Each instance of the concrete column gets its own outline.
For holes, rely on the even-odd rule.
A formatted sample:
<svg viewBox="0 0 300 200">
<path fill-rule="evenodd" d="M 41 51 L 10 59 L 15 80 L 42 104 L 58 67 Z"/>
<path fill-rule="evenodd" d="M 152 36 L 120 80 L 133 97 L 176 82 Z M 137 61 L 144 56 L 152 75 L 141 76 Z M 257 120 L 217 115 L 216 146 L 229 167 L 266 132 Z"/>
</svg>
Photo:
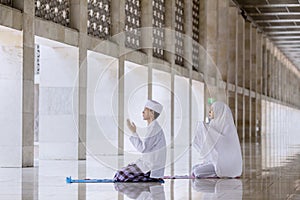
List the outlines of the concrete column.
<svg viewBox="0 0 300 200">
<path fill-rule="evenodd" d="M 276 61 L 275 52 L 274 52 L 275 50 L 273 44 L 271 44 L 271 59 L 269 67 L 270 73 L 270 97 L 275 98 L 275 93 L 274 89 L 275 83 L 275 75 Z"/>
<path fill-rule="evenodd" d="M 269 48 L 269 44 L 268 44 L 269 42 L 267 41 L 267 53 L 266 68 L 266 92 L 267 90 L 266 96 L 270 96 L 271 92 L 270 93 L 271 83 L 271 74 L 270 67 L 272 58 L 271 56 L 271 52 Z"/>
<path fill-rule="evenodd" d="M 266 41 L 266 39 L 263 35 L 262 41 L 263 45 L 263 59 L 262 74 L 263 72 L 262 77 L 263 75 L 262 80 L 262 93 L 265 95 L 267 95 L 267 82 L 268 78 L 267 73 L 268 53 Z"/>
<path fill-rule="evenodd" d="M 200 43 L 204 48 L 206 50 L 205 54 L 202 68 L 205 82 L 205 92 L 204 96 L 205 100 L 205 109 L 206 117 L 208 114 L 209 107 L 207 99 L 211 97 L 216 98 L 211 90 L 209 91 L 210 88 L 215 87 L 217 83 L 215 77 L 216 79 L 216 74 L 217 52 L 218 44 L 217 46 L 218 30 L 218 23 L 217 19 L 218 9 L 218 0 L 204 0 L 200 2 Z M 216 82 L 208 81 L 212 79 Z"/>
<path fill-rule="evenodd" d="M 152 23 L 153 17 L 153 11 L 152 0 L 151 1 L 147 0 L 141 0 L 141 14 L 142 12 L 141 22 L 142 28 L 147 27 L 149 28 L 149 31 L 143 31 L 143 34 L 141 38 L 141 42 L 142 46 L 147 47 L 152 47 L 152 45 L 153 31 L 148 27 L 153 27 Z M 153 63 L 153 59 L 152 54 L 153 49 L 151 48 L 150 48 L 142 50 L 147 54 L 148 59 L 148 63 Z M 151 83 L 152 81 L 152 64 L 148 65 L 148 83 Z M 151 99 L 152 97 L 152 84 L 148 84 L 148 98 Z M 165 6 L 166 5 L 169 3 L 165 2 Z M 165 20 L 167 20 L 167 16 L 166 17 L 165 15 Z M 166 15 L 167 15 L 167 11 L 166 10 Z"/>
<path fill-rule="evenodd" d="M 280 100 L 280 92 L 281 84 L 280 86 L 281 78 L 281 72 L 280 74 L 281 70 L 282 60 L 283 55 L 281 53 L 278 59 L 277 74 L 276 72 L 277 80 L 277 85 L 276 89 L 277 93 L 277 99 Z"/>
<path fill-rule="evenodd" d="M 285 98 L 285 102 L 288 103 L 288 97 L 289 99 L 288 92 L 288 88 L 289 80 L 288 75 L 289 74 L 288 71 L 287 65 L 288 66 L 286 62 L 285 63 L 285 77 L 286 83 Z"/>
<path fill-rule="evenodd" d="M 270 61 L 268 66 L 269 72 L 269 77 L 270 75 L 269 82 L 269 97 L 274 97 L 274 67 L 275 63 L 274 48 L 272 44 L 270 44 Z"/>
<path fill-rule="evenodd" d="M 291 79 L 289 87 L 290 89 L 290 104 L 293 104 L 295 100 L 294 99 L 294 88 L 291 86 L 295 84 L 294 75 L 292 71 L 290 69 L 290 78 L 291 76 L 290 81 Z"/>
<path fill-rule="evenodd" d="M 295 99 L 300 99 L 300 89 L 298 86 L 297 98 Z M 298 100 L 298 105 L 297 103 L 298 109 L 300 107 L 300 103 Z M 296 85 L 300 85 L 300 81 L 298 76 L 298 84 Z"/>
<path fill-rule="evenodd" d="M 289 74 L 288 77 L 289 81 L 288 92 L 288 99 L 289 99 L 288 103 L 291 104 L 292 104 L 293 100 L 293 88 L 291 86 L 293 83 L 293 75 L 291 71 L 292 70 L 289 70 Z"/>
<path fill-rule="evenodd" d="M 280 60 L 281 55 L 278 55 L 277 59 L 275 60 L 277 61 L 276 64 L 275 81 L 275 98 L 279 100 L 280 100 L 279 96 L 280 86 L 279 82 L 280 80 L 280 75 L 279 77 L 280 71 L 280 62 L 281 58 Z"/>
<path fill-rule="evenodd" d="M 277 93 L 278 79 L 278 75 L 277 77 L 278 72 L 279 60 L 279 55 L 277 50 L 274 46 L 275 53 L 274 54 L 274 61 L 273 70 L 274 68 L 273 75 L 273 98 L 276 99 L 277 99 Z"/>
<path fill-rule="evenodd" d="M 124 114 L 125 116 L 124 111 L 125 106 L 124 99 L 125 85 L 124 85 L 125 63 L 125 55 L 119 55 L 118 60 L 118 128 L 118 155 L 124 155 Z M 125 17 L 126 19 L 125 10 L 125 1 L 111 1 L 111 10 L 116 11 L 111 13 L 111 20 L 112 25 L 111 28 L 111 32 L 112 36 L 122 33 L 125 29 Z M 119 40 L 117 41 L 120 51 L 121 52 L 125 52 L 125 38 L 121 37 L 118 37 Z M 122 161 L 118 163 L 120 167 L 124 165 L 123 161 Z M 140 7 L 143 9 L 143 6 Z"/>
<path fill-rule="evenodd" d="M 269 47 L 267 39 L 265 39 L 265 73 L 264 71 L 265 75 L 264 73 L 265 79 L 264 77 L 265 83 L 265 95 L 268 96 L 269 94 L 269 82 L 270 78 L 269 71 L 270 55 L 270 51 L 268 45 Z"/>
<path fill-rule="evenodd" d="M 251 44 L 252 30 L 252 26 L 250 22 L 248 21 L 246 21 L 245 24 L 245 56 L 244 54 L 245 60 L 245 68 L 244 73 L 248 75 L 246 76 L 245 77 L 245 83 L 244 87 L 247 89 L 250 89 L 250 85 L 251 77 L 250 70 L 252 62 L 251 53 Z"/>
<path fill-rule="evenodd" d="M 257 51 L 256 60 L 256 75 L 257 73 L 256 80 L 256 91 L 258 94 L 262 94 L 263 92 L 263 83 L 262 85 L 263 79 L 263 61 L 264 57 L 263 46 L 263 37 L 262 33 L 260 33 L 257 29 L 256 36 L 256 53 Z"/>
<path fill-rule="evenodd" d="M 83 160 L 87 159 L 86 158 L 86 151 L 85 146 L 87 139 L 86 141 L 87 125 L 87 83 L 88 79 L 87 72 L 88 74 L 87 63 L 87 8 L 87 1 L 79 1 L 80 9 L 79 11 L 80 15 L 79 24 L 80 22 L 79 33 L 79 43 L 78 41 L 79 47 L 79 92 L 78 96 L 79 100 L 78 104 L 79 106 L 79 113 L 78 111 L 79 116 L 78 125 L 79 129 L 78 136 L 79 134 L 78 149 L 78 159 Z"/>
<path fill-rule="evenodd" d="M 124 60 L 125 62 L 124 56 L 120 56 L 122 57 L 119 57 L 118 70 L 118 127 L 119 125 L 118 134 L 118 155 L 124 155 L 124 112 L 124 95 L 125 91 L 124 84 L 125 64 Z M 122 164 L 124 163 L 120 163 L 120 165 Z"/>
<path fill-rule="evenodd" d="M 78 70 L 79 74 L 78 85 L 78 122 L 77 120 L 78 126 L 78 138 L 79 136 L 78 145 L 78 160 L 86 160 L 86 151 L 85 146 L 86 142 L 87 122 L 87 71 L 88 73 L 87 66 L 87 14 L 88 16 L 87 9 L 87 1 L 71 0 L 70 3 L 70 26 L 78 30 L 79 32 L 78 42 L 79 46 L 78 47 L 79 53 L 78 66 L 79 66 Z"/>
<path fill-rule="evenodd" d="M 288 94 L 289 89 L 288 84 L 289 86 L 289 72 L 288 68 L 285 68 L 285 72 L 286 86 L 287 86 L 285 92 L 285 102 L 288 103 L 289 99 L 289 92 Z M 287 62 L 286 65 L 287 67 Z"/>
<path fill-rule="evenodd" d="M 277 77 L 278 69 L 279 61 L 278 56 L 278 52 L 276 48 L 274 47 L 274 62 L 273 71 L 274 69 L 273 74 L 273 98 L 276 99 L 277 99 L 277 89 L 278 75 Z"/>
<path fill-rule="evenodd" d="M 243 95 L 244 103 L 244 107 L 243 111 L 245 115 L 244 119 L 245 125 L 244 123 L 245 132 L 246 138 L 245 136 L 245 141 L 251 141 L 251 134 L 250 129 L 251 125 L 250 123 L 251 109 L 250 111 L 251 104 L 250 100 L 251 100 L 250 94 L 251 89 L 250 85 L 251 81 L 251 77 L 250 68 L 252 67 L 251 48 L 252 48 L 251 44 L 252 30 L 252 26 L 250 22 L 246 21 L 245 24 L 245 56 L 244 54 L 245 62 L 245 66 L 243 74 L 244 80 L 244 91 Z M 249 92 L 249 93 L 245 93 L 246 90 L 250 91 Z"/>
<path fill-rule="evenodd" d="M 188 68 L 189 72 L 189 104 L 189 112 L 188 121 L 189 119 L 188 126 L 188 136 L 189 146 L 191 146 L 193 138 L 192 137 L 192 133 L 194 130 L 192 124 L 196 123 L 193 119 L 193 108 L 192 95 L 193 95 L 192 91 L 193 83 L 192 76 L 193 72 L 192 65 L 192 51 L 193 47 L 192 45 L 193 29 L 192 31 L 193 25 L 193 17 L 192 12 L 187 12 L 193 10 L 193 1 L 184 0 L 184 28 L 185 36 L 188 37 L 188 40 L 184 40 L 184 56 L 182 56 L 190 62 L 185 62 L 184 65 Z M 192 168 L 192 150 L 193 149 L 189 148 L 189 166 L 188 168 L 190 172 Z M 189 193 L 191 196 L 191 187 L 189 187 Z"/>
<path fill-rule="evenodd" d="M 88 108 L 87 102 L 88 94 L 87 89 L 88 77 L 87 54 L 87 21 L 88 17 L 87 8 L 87 1 L 75 0 L 70 1 L 71 6 L 75 6 L 72 13 L 72 17 L 70 20 L 71 23 L 75 22 L 74 24 L 77 30 L 79 30 L 78 45 L 78 67 L 79 72 L 78 87 L 78 112 L 76 117 L 78 117 L 77 125 L 78 127 L 78 160 L 86 160 L 86 156 L 87 150 L 86 148 L 87 144 L 87 130 L 88 132 L 87 123 L 87 111 L 88 113 L 87 106 Z M 86 185 L 78 184 L 78 198 L 86 197 Z M 86 177 L 86 164 L 82 166 L 78 166 L 78 177 L 82 179 Z M 75 21 L 71 20 L 75 18 Z"/>
<path fill-rule="evenodd" d="M 297 98 L 295 99 L 300 99 L 300 89 L 298 86 Z M 297 103 L 298 109 L 300 107 L 300 103 L 298 100 L 298 105 Z M 300 81 L 298 76 L 298 84 L 296 85 L 300 85 Z"/>
<path fill-rule="evenodd" d="M 229 56 L 229 47 L 228 43 L 229 31 L 228 21 L 229 13 L 229 1 L 225 0 L 218 0 L 217 17 L 217 46 L 218 44 L 217 51 L 217 66 L 220 71 L 222 80 L 225 81 L 227 80 L 228 58 Z M 227 100 L 228 99 L 224 100 L 227 101 Z"/>
<path fill-rule="evenodd" d="M 125 1 L 111 1 L 111 25 L 111 35 L 113 36 L 124 31 L 125 25 Z M 122 43 L 118 44 L 121 46 L 123 46 L 126 44 Z"/>
<path fill-rule="evenodd" d="M 171 135 L 170 148 L 172 149 L 174 148 L 175 132 L 175 98 L 174 94 L 175 90 L 175 71 L 176 71 L 174 67 L 175 63 L 175 36 L 176 35 L 173 34 L 166 36 L 165 41 L 166 49 L 170 50 L 170 52 L 165 52 L 165 57 L 166 61 L 170 63 L 171 71 L 171 83 L 170 87 L 171 91 L 170 97 L 171 95 L 171 123 L 170 127 Z M 165 27 L 168 29 L 174 30 L 175 32 L 175 14 L 174 10 L 175 6 L 175 1 L 170 0 L 166 0 L 165 3 Z M 174 166 L 172 165 L 171 173 L 174 173 Z M 174 156 L 173 154 L 172 157 Z M 170 158 L 173 159 L 175 158 Z"/>
<path fill-rule="evenodd" d="M 288 79 L 287 84 L 288 84 L 287 91 L 287 103 L 290 104 L 291 102 L 291 89 L 290 85 L 292 84 L 291 79 L 291 71 L 289 70 L 287 70 L 287 81 Z"/>
<path fill-rule="evenodd" d="M 255 119 L 256 109 L 256 80 L 257 76 L 256 71 L 257 64 L 256 66 L 256 61 L 258 54 L 258 53 L 256 50 L 257 37 L 256 36 L 257 30 L 255 27 L 251 26 L 251 39 L 250 48 L 251 52 L 250 57 L 251 55 L 250 72 L 251 76 L 250 83 L 250 93 L 249 97 L 250 101 L 250 117 L 249 115 L 250 123 L 249 121 L 250 126 L 250 130 L 249 130 L 251 137 L 251 142 L 255 141 L 255 125 L 256 117 Z"/>
<path fill-rule="evenodd" d="M 245 102 L 245 90 L 244 92 L 245 84 L 245 22 L 242 16 L 240 14 L 238 17 L 238 23 L 237 27 L 238 31 L 237 36 L 237 50 L 236 48 L 238 60 L 237 73 L 237 85 L 236 90 L 237 94 L 236 103 L 238 112 L 237 117 L 238 121 L 237 126 L 237 130 L 241 144 L 243 150 L 245 147 L 245 142 L 246 138 L 245 131 L 245 107 L 246 109 Z M 244 167 L 243 171 L 246 171 L 245 160 L 243 160 L 243 167 Z M 246 155 L 244 150 L 243 153 L 243 157 L 247 156 Z"/>
<path fill-rule="evenodd" d="M 261 137 L 262 131 L 261 133 L 262 127 L 262 92 L 263 70 L 262 72 L 263 66 L 263 38 L 261 33 L 257 31 L 256 32 L 256 48 L 255 48 L 257 53 L 256 56 L 256 82 L 255 87 L 256 85 L 256 98 L 255 117 L 255 140 L 257 143 L 261 143 Z"/>
<path fill-rule="evenodd" d="M 34 16 L 35 9 L 34 2 L 30 0 L 24 0 L 23 17 L 23 75 L 22 106 L 22 153 L 22 167 L 32 167 L 34 159 L 34 30 Z"/>
<path fill-rule="evenodd" d="M 279 70 L 278 75 L 279 80 L 278 83 L 279 88 L 278 89 L 278 94 L 279 100 L 282 102 L 283 101 L 282 96 L 282 89 L 283 81 L 282 83 L 283 75 L 283 57 L 281 57 L 279 65 L 279 69 L 277 70 Z"/>
<path fill-rule="evenodd" d="M 217 50 L 219 46 L 218 45 L 218 0 L 206 0 L 206 9 L 205 11 L 207 16 L 206 21 L 207 30 L 206 34 L 206 47 L 207 53 L 211 56 L 212 60 L 216 65 L 217 63 L 218 54 Z"/>
<path fill-rule="evenodd" d="M 292 84 L 291 77 L 292 79 L 291 72 L 288 68 L 288 73 L 287 77 L 288 81 L 287 94 L 288 104 L 291 104 L 291 96 L 292 92 L 291 94 L 291 89 L 290 85 Z"/>
<path fill-rule="evenodd" d="M 228 104 L 231 109 L 235 122 L 235 124 L 237 124 L 237 120 L 236 116 L 237 116 L 236 95 L 236 83 L 237 77 L 236 79 L 237 73 L 237 57 L 236 52 L 237 46 L 237 22 L 238 12 L 236 7 L 232 6 L 233 7 L 229 7 L 228 22 L 229 35 L 228 36 L 228 58 L 227 79 L 227 86 Z M 229 84 L 235 87 L 233 87 L 229 89 Z"/>
<path fill-rule="evenodd" d="M 207 19 L 206 10 L 207 5 L 206 4 L 207 1 L 205 0 L 200 0 L 199 3 L 199 28 L 200 26 L 199 33 L 199 43 L 201 47 L 205 50 L 207 49 L 207 28 L 206 23 Z M 204 86 L 204 116 L 207 116 L 208 111 L 206 110 L 208 109 L 207 106 L 208 90 L 207 85 L 205 81 L 207 78 L 207 69 L 206 65 L 207 61 L 207 56 L 205 55 L 206 56 L 202 55 L 204 56 L 199 60 L 199 72 L 203 74 Z M 203 54 L 207 52 L 203 51 Z"/>
<path fill-rule="evenodd" d="M 277 74 L 278 78 L 277 85 L 278 83 L 277 92 L 277 96 L 278 100 L 282 101 L 281 89 L 282 85 L 282 60 L 283 56 L 281 54 L 280 59 L 278 65 L 278 72 Z"/>
<path fill-rule="evenodd" d="M 258 41 L 257 34 L 257 28 L 253 27 L 253 24 L 251 27 L 251 41 L 250 46 L 251 52 L 250 56 L 251 60 L 250 67 L 250 73 L 251 77 L 250 82 L 250 90 L 253 90 L 251 91 L 256 92 L 256 77 L 257 61 L 256 62 L 258 55 L 259 57 L 259 52 L 255 51 L 257 50 L 256 45 L 257 47 L 257 39 Z"/>
<path fill-rule="evenodd" d="M 297 105 L 297 103 L 299 100 L 300 99 L 296 100 L 296 88 L 298 87 L 295 87 L 297 83 L 297 77 L 295 73 L 293 71 L 292 85 L 290 86 L 294 86 L 292 92 L 292 103 L 293 105 Z M 298 86 L 299 88 L 299 85 Z"/>
<path fill-rule="evenodd" d="M 282 76 L 281 91 L 282 97 L 282 101 L 285 102 L 286 102 L 286 80 L 287 82 L 286 75 L 286 66 L 284 61 L 283 59 L 282 74 L 281 72 Z"/>
<path fill-rule="evenodd" d="M 237 55 L 237 69 L 236 74 L 237 72 L 236 93 L 236 101 L 237 110 L 238 114 L 236 115 L 237 119 L 237 129 L 240 139 L 245 139 L 244 118 L 245 113 L 244 94 L 243 89 L 241 90 L 238 88 L 244 88 L 244 78 L 245 58 L 245 22 L 241 15 L 238 16 L 237 27 L 237 47 L 236 51 Z"/>
<path fill-rule="evenodd" d="M 291 104 L 294 104 L 295 102 L 294 96 L 295 98 L 294 91 L 295 91 L 294 87 L 291 86 L 295 85 L 295 75 L 291 70 L 291 83 L 289 87 L 291 88 L 291 92 L 290 90 L 291 94 L 290 96 L 291 100 Z"/>
<path fill-rule="evenodd" d="M 145 27 L 152 27 L 153 11 L 152 4 L 152 0 L 141 0 L 141 20 L 141 24 L 142 28 Z M 152 40 L 153 32 L 151 31 L 143 32 L 143 34 L 146 34 L 141 37 L 141 46 L 148 47 L 152 46 Z M 144 52 L 148 55 L 148 59 L 151 59 L 152 55 L 152 48 L 150 49 L 143 49 Z M 167 19 L 167 17 L 164 18 Z M 167 28 L 167 23 L 166 26 Z M 150 62 L 152 61 L 147 61 Z M 167 15 L 167 12 L 166 13 Z"/>
</svg>

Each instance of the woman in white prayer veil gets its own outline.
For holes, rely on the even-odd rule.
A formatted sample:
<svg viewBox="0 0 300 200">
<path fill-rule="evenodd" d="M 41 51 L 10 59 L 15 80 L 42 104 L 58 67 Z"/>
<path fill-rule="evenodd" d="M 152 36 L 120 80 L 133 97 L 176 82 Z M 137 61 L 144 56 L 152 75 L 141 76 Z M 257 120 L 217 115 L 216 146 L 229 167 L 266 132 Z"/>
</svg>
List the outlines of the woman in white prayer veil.
<svg viewBox="0 0 300 200">
<path fill-rule="evenodd" d="M 232 178 L 240 176 L 242 172 L 242 159 L 240 143 L 234 123 L 231 111 L 229 107 L 225 103 L 221 102 L 214 102 L 211 106 L 209 114 L 210 121 L 209 125 L 203 122 L 198 122 L 194 140 L 193 145 L 197 150 L 200 154 L 200 156 L 204 161 L 204 163 L 198 164 L 193 167 L 192 171 L 192 175 L 198 178 L 211 177 L 230 177 Z"/>
</svg>

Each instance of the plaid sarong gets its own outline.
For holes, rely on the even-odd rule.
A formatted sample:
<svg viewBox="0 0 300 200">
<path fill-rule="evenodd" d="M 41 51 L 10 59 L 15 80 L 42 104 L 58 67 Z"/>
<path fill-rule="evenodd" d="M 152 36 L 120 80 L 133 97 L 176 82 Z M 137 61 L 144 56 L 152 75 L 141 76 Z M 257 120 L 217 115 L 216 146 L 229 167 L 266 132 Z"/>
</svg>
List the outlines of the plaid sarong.
<svg viewBox="0 0 300 200">
<path fill-rule="evenodd" d="M 128 166 L 124 167 L 116 173 L 113 179 L 116 182 L 161 182 L 161 179 L 151 178 L 150 175 L 150 171 L 146 173 L 146 174 L 142 172 L 136 164 L 129 164 Z"/>
</svg>

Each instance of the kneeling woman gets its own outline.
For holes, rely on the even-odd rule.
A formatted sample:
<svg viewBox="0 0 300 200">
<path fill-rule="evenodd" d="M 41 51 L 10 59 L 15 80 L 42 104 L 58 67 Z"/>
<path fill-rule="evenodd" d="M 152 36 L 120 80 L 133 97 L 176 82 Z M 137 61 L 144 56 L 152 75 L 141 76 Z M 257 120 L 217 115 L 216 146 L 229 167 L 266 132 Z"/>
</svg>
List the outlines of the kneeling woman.
<svg viewBox="0 0 300 200">
<path fill-rule="evenodd" d="M 210 123 L 199 122 L 198 124 L 193 143 L 193 145 L 199 152 L 201 157 L 204 161 L 204 163 L 198 164 L 193 167 L 192 171 L 192 175 L 197 178 L 216 177 L 230 177 L 232 178 L 240 176 L 242 172 L 242 159 L 240 143 L 234 123 L 231 111 L 229 107 L 225 103 L 221 102 L 214 102 L 211 106 L 209 113 Z"/>
<path fill-rule="evenodd" d="M 142 153 L 142 157 L 134 163 L 128 165 L 117 172 L 114 177 L 114 182 L 163 182 L 162 177 L 163 179 L 166 160 L 166 143 L 164 133 L 162 129 L 156 119 L 160 114 L 163 108 L 161 104 L 157 102 L 152 100 L 148 100 L 142 113 L 143 115 L 143 119 L 148 122 L 147 133 L 143 141 L 136 132 L 136 128 L 135 124 L 127 120 L 128 127 L 132 133 L 130 140 L 133 145 L 138 151 Z"/>
</svg>

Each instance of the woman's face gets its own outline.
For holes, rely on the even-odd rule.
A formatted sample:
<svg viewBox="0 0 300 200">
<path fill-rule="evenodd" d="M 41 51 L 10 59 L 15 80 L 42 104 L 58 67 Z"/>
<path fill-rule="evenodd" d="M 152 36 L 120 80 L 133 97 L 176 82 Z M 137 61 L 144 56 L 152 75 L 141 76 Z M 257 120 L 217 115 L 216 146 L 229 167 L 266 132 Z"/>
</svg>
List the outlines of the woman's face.
<svg viewBox="0 0 300 200">
<path fill-rule="evenodd" d="M 209 113 L 208 114 L 210 119 L 214 119 L 214 113 L 213 108 L 214 107 L 210 106 Z"/>
</svg>

